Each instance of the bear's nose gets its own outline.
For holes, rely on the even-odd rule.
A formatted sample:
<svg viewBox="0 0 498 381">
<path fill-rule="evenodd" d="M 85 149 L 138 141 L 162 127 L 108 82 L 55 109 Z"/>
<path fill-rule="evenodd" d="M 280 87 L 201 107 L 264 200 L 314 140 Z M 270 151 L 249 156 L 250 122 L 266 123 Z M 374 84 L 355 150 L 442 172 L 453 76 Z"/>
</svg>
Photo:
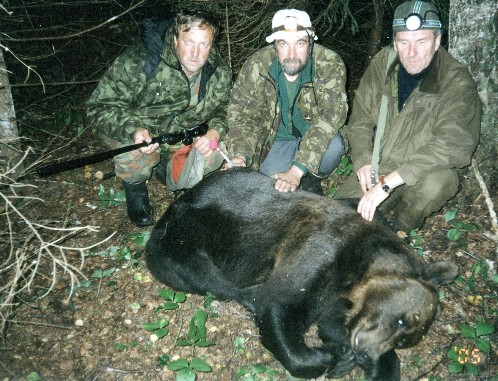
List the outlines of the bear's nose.
<svg viewBox="0 0 498 381">
<path fill-rule="evenodd" d="M 357 360 L 360 365 L 365 368 L 370 368 L 373 364 L 374 362 L 370 354 L 371 350 L 368 349 L 370 348 L 365 348 L 365 349 L 358 353 L 357 354 Z"/>
</svg>

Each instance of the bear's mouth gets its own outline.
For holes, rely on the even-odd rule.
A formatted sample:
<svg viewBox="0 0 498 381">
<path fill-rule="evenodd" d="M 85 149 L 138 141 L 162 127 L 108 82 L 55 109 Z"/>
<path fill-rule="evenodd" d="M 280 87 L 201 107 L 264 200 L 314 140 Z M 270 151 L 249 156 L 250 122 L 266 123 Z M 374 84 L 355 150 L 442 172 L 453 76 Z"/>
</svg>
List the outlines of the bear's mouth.
<svg viewBox="0 0 498 381">
<path fill-rule="evenodd" d="M 382 355 L 393 348 L 391 344 L 390 340 L 385 341 L 377 341 L 372 338 L 376 338 L 375 330 L 363 330 L 358 327 L 352 332 L 351 341 L 351 346 L 353 351 L 356 355 L 360 364 L 368 367 L 369 364 L 377 362 Z"/>
</svg>

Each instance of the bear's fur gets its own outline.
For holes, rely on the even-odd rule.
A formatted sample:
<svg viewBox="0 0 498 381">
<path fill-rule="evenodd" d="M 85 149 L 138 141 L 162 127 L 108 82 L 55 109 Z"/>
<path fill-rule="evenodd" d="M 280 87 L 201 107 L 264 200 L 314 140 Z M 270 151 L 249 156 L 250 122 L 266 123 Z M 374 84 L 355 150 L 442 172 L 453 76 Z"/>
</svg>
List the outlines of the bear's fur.
<svg viewBox="0 0 498 381">
<path fill-rule="evenodd" d="M 207 176 L 203 181 L 174 201 L 154 228 L 147 246 L 146 260 L 149 270 L 161 282 L 176 290 L 199 294 L 211 293 L 220 299 L 234 299 L 254 313 L 262 343 L 294 377 L 315 378 L 325 373 L 337 377 L 350 372 L 355 365 L 361 365 L 368 377 L 375 380 L 400 380 L 399 361 L 394 349 L 411 346 L 420 341 L 436 317 L 438 306 L 438 286 L 454 279 L 458 273 L 456 265 L 444 262 L 427 265 L 393 233 L 377 222 L 366 222 L 349 204 L 302 191 L 283 193 L 274 189 L 274 180 L 256 172 L 245 169 L 231 169 Z M 309 348 L 302 337 L 315 322 L 323 345 Z"/>
</svg>

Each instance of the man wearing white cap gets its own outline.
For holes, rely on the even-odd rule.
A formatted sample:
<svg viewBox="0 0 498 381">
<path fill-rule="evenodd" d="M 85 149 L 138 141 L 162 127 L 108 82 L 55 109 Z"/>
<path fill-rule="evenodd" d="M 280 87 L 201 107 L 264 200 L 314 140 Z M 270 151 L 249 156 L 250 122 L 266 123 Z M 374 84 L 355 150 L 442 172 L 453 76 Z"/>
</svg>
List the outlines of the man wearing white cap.
<svg viewBox="0 0 498 381">
<path fill-rule="evenodd" d="M 249 57 L 243 66 L 234 85 L 228 109 L 229 129 L 226 139 L 235 166 L 254 167 L 263 173 L 276 179 L 275 189 L 284 192 L 295 191 L 301 183 L 303 189 L 323 194 L 321 180 L 327 177 L 339 163 L 345 150 L 339 130 L 344 124 L 347 113 L 347 101 L 345 89 L 346 70 L 342 59 L 333 51 L 315 43 L 317 36 L 307 13 L 294 9 L 285 9 L 277 12 L 272 19 L 272 32 L 265 40 L 271 44 L 261 49 Z"/>
<path fill-rule="evenodd" d="M 395 11 L 393 23 L 394 47 L 386 47 L 374 57 L 362 78 L 354 100 L 351 117 L 345 132 L 351 145 L 351 155 L 356 176 L 352 176 L 336 193 L 336 197 L 361 197 L 357 210 L 366 220 L 371 220 L 378 206 L 385 213 L 392 211 L 391 223 L 393 230 L 402 230 L 406 232 L 421 226 L 425 218 L 442 207 L 458 191 L 459 183 L 457 169 L 468 165 L 479 140 L 480 120 L 480 103 L 475 84 L 466 67 L 459 63 L 440 45 L 442 28 L 439 12 L 432 3 L 418 0 L 411 0 L 400 5 Z"/>
</svg>

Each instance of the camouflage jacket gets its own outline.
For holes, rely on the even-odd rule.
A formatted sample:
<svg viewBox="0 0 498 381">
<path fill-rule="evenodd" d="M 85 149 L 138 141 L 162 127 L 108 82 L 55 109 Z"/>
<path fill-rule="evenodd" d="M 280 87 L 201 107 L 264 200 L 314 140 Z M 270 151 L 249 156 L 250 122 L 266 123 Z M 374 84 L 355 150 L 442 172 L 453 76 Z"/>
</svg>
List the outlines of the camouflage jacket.
<svg viewBox="0 0 498 381">
<path fill-rule="evenodd" d="M 261 49 L 249 57 L 243 66 L 234 85 L 228 108 L 228 118 L 229 130 L 226 140 L 230 153 L 234 156 L 243 156 L 257 167 L 264 147 L 273 143 L 279 123 L 280 108 L 277 99 L 278 90 L 276 81 L 269 73 L 269 68 L 277 56 L 272 44 Z M 331 139 L 344 124 L 347 114 L 347 98 L 345 90 L 346 70 L 343 61 L 335 52 L 315 43 L 313 48 L 314 72 L 312 82 L 304 83 L 301 87 L 296 102 L 304 118 L 309 121 L 311 126 L 303 137 L 295 161 L 301 164 L 312 172 L 317 172 L 321 159 L 327 148 Z"/>
<path fill-rule="evenodd" d="M 355 96 L 350 120 L 345 130 L 351 149 L 351 155 L 355 171 L 371 162 L 373 147 L 374 129 L 377 123 L 382 94 L 388 96 L 388 109 L 385 130 L 381 140 L 381 158 L 378 172 L 385 175 L 396 169 L 407 185 L 413 185 L 427 173 L 463 167 L 469 164 L 479 139 L 481 107 L 475 84 L 467 69 L 452 57 L 447 51 L 440 47 L 424 78 L 406 101 L 402 110 L 398 112 L 398 95 L 397 74 L 400 62 L 397 56 L 386 74 L 387 59 L 390 47 L 386 47 L 374 57 L 362 78 Z"/>
<path fill-rule="evenodd" d="M 91 95 L 87 103 L 87 115 L 99 135 L 127 144 L 132 142 L 132 137 L 136 128 L 145 127 L 155 135 L 162 134 L 196 126 L 204 122 L 208 122 L 209 128 L 217 130 L 223 139 L 227 129 L 226 111 L 231 87 L 231 71 L 214 46 L 202 70 L 201 83 L 199 94 L 199 102 L 195 107 L 187 109 L 190 102 L 190 89 L 188 79 L 182 70 L 173 45 L 173 28 L 168 28 L 164 40 L 157 35 L 154 29 L 149 30 L 148 40 L 132 45 L 126 52 L 119 56 L 105 74 Z M 151 50 L 155 47 L 158 52 L 156 62 L 151 62 Z"/>
</svg>

